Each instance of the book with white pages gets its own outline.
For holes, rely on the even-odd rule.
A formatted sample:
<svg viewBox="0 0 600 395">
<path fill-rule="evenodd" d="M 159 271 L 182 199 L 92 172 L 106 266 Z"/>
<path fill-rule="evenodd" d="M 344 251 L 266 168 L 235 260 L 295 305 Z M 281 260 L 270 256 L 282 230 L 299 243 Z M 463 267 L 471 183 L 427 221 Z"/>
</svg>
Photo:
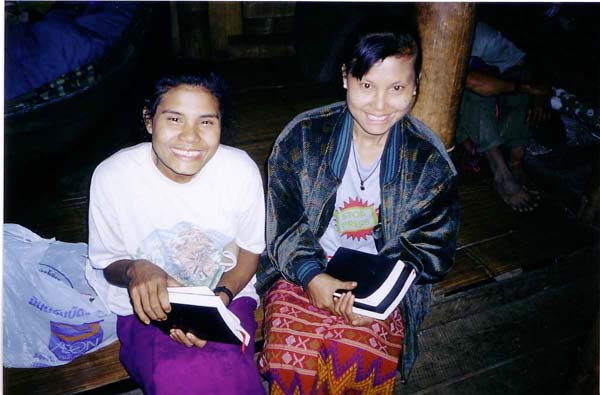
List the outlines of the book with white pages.
<svg viewBox="0 0 600 395">
<path fill-rule="evenodd" d="M 242 326 L 238 317 L 226 307 L 221 298 L 215 294 L 211 289 L 205 286 L 195 287 L 168 287 L 169 301 L 171 305 L 171 311 L 167 315 L 167 321 L 153 322 L 167 334 L 173 327 L 193 334 L 200 339 L 211 341 L 234 344 L 240 344 L 244 347 L 248 345 L 251 336 Z"/>
<path fill-rule="evenodd" d="M 353 312 L 362 315 L 381 320 L 386 319 L 399 304 L 410 287 L 416 280 L 417 274 L 414 268 L 400 260 L 395 261 L 380 255 L 376 255 L 346 248 L 340 246 L 329 262 L 325 272 L 333 277 L 343 281 L 357 281 L 357 287 L 351 291 L 355 297 Z M 345 290 L 338 290 L 334 295 L 340 298 Z"/>
</svg>

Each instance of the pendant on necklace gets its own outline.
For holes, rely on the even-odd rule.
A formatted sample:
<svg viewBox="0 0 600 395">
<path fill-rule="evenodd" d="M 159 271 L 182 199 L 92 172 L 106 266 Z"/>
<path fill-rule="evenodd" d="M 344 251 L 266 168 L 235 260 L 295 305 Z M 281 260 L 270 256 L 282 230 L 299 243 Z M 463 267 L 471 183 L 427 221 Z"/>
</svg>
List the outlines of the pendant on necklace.
<svg viewBox="0 0 600 395">
<path fill-rule="evenodd" d="M 363 192 L 365 189 L 363 181 L 361 179 L 360 188 Z"/>
</svg>

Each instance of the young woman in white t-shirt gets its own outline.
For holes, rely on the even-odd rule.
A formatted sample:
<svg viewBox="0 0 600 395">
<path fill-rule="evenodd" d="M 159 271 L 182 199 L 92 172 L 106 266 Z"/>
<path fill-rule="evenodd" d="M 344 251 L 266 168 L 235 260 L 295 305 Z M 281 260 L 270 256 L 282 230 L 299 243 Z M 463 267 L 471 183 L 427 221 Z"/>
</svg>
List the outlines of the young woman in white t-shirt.
<svg viewBox="0 0 600 395">
<path fill-rule="evenodd" d="M 259 300 L 254 287 L 258 258 L 264 247 L 264 202 L 262 182 L 257 166 L 244 151 L 219 144 L 227 114 L 225 83 L 216 73 L 191 65 L 186 65 L 159 79 L 153 86 L 153 92 L 143 108 L 143 122 L 153 141 L 121 150 L 99 165 L 93 176 L 90 197 L 90 230 L 89 251 L 91 268 L 102 271 L 108 284 L 101 284 L 94 275 L 96 286 L 108 287 L 107 303 L 118 316 L 117 330 L 121 345 L 120 358 L 131 377 L 149 394 L 215 393 L 222 394 L 259 394 L 264 391 L 253 359 L 256 324 L 253 316 Z M 220 250 L 225 243 L 238 245 L 239 249 L 236 265 L 222 275 L 214 291 L 237 316 L 251 337 L 249 346 L 244 350 L 237 346 L 207 341 L 173 328 L 168 335 L 151 323 L 164 321 L 171 310 L 167 287 L 186 285 L 196 286 L 194 265 L 199 266 L 208 253 Z"/>
</svg>

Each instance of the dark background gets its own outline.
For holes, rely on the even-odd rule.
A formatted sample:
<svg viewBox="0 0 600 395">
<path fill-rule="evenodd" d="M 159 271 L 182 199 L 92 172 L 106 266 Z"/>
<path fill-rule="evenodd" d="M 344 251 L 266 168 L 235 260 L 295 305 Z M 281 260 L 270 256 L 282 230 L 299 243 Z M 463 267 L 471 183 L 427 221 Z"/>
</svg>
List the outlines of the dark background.
<svg viewBox="0 0 600 395">
<path fill-rule="evenodd" d="M 39 231 L 44 231 L 40 218 L 46 216 L 55 202 L 84 194 L 93 169 L 101 160 L 122 147 L 136 143 L 145 138 L 140 121 L 144 83 L 165 62 L 178 56 L 197 57 L 218 65 L 229 82 L 234 96 L 250 90 L 281 86 L 310 85 L 331 86 L 331 92 L 339 93 L 337 55 L 346 35 L 361 18 L 368 14 L 406 15 L 414 12 L 414 3 L 272 3 L 267 13 L 253 2 L 244 3 L 243 34 L 230 38 L 227 50 L 214 50 L 210 45 L 209 4 L 200 2 L 178 3 L 147 3 L 139 4 L 139 15 L 135 21 L 142 27 L 134 34 L 124 36 L 102 62 L 106 72 L 103 80 L 90 90 L 25 114 L 5 115 L 4 178 L 4 222 L 16 222 Z M 524 50 L 551 84 L 568 90 L 593 107 L 600 108 L 600 25 L 598 21 L 600 6 L 592 3 L 562 3 L 553 17 L 546 16 L 553 3 L 480 3 L 477 8 L 477 17 L 497 28 Z M 111 69 L 111 65 L 120 62 L 120 48 L 136 49 L 127 62 Z M 33 18 L 44 18 L 42 9 L 39 14 L 31 13 Z"/>
</svg>

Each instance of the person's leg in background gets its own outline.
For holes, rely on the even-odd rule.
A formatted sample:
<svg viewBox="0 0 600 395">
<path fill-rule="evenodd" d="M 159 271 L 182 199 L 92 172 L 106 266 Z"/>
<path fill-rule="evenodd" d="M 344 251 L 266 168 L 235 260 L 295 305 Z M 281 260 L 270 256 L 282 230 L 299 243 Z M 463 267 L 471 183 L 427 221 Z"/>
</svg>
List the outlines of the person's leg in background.
<svg viewBox="0 0 600 395">
<path fill-rule="evenodd" d="M 501 137 L 509 150 L 509 159 L 508 164 L 511 172 L 518 183 L 528 191 L 532 191 L 529 178 L 524 168 L 523 163 L 525 152 L 525 147 L 531 134 L 527 119 L 529 96 L 524 94 L 506 95 L 498 98 L 500 109 L 498 125 Z"/>
<path fill-rule="evenodd" d="M 497 101 L 496 97 L 486 97 L 464 90 L 457 132 L 458 143 L 470 138 L 476 145 L 478 151 L 484 154 L 494 178 L 494 187 L 502 199 L 513 209 L 519 211 L 531 211 L 537 204 L 536 199 L 522 187 L 513 174 L 502 153 L 500 146 L 506 143 L 506 137 L 513 144 L 520 141 L 523 133 L 522 128 L 517 128 L 513 133 L 510 129 L 518 122 L 515 112 L 511 115 L 507 112 L 506 117 L 502 118 L 505 114 L 499 115 L 498 106 L 502 112 L 504 103 Z M 518 148 L 514 150 L 516 168 L 522 164 L 522 156 Z M 526 103 L 524 109 L 526 117 L 527 108 Z M 501 118 L 502 122 L 497 122 Z"/>
</svg>

